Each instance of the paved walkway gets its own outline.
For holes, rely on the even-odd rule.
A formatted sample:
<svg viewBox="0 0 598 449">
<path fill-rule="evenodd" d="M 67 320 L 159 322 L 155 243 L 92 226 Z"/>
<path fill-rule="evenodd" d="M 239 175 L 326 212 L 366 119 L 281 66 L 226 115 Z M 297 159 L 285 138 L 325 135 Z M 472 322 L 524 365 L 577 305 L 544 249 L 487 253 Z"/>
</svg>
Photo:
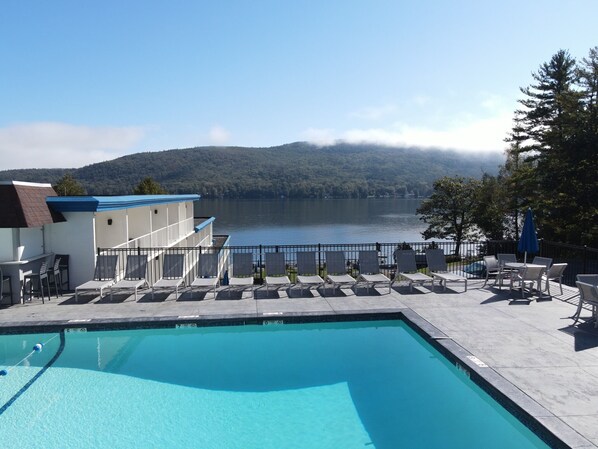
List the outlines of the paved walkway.
<svg viewBox="0 0 598 449">
<path fill-rule="evenodd" d="M 422 318 L 436 328 L 433 332 L 439 343 L 453 352 L 474 355 L 478 360 L 466 362 L 469 368 L 491 382 L 572 448 L 598 448 L 598 330 L 585 322 L 573 327 L 570 317 L 574 312 L 578 301 L 576 289 L 565 288 L 564 294 L 540 301 L 522 300 L 515 292 L 510 295 L 508 289 L 482 288 L 482 282 L 473 281 L 465 294 L 461 286 L 450 286 L 444 293 L 437 287 L 435 294 L 424 288 L 409 292 L 408 287 L 396 286 L 390 295 L 385 288 L 346 296 L 337 292 L 335 296 L 322 297 L 318 295 L 298 297 L 298 292 L 290 298 L 283 293 L 266 297 L 263 289 L 258 290 L 254 300 L 249 293 L 234 293 L 230 299 L 227 292 L 220 291 L 215 300 L 210 292 L 192 298 L 187 291 L 179 300 L 157 294 L 154 302 L 148 293 L 137 302 L 131 297 L 115 296 L 114 300 L 83 297 L 78 304 L 70 294 L 42 305 L 37 299 L 30 303 L 0 309 L 0 330 L 15 326 L 35 326 L 40 324 L 79 325 L 84 326 L 88 323 L 160 320 L 265 318 L 279 319 L 295 315 L 344 315 L 349 314 L 401 312 Z M 582 312 L 582 317 L 590 317 L 590 310 Z M 559 293 L 558 286 L 552 291 Z"/>
</svg>

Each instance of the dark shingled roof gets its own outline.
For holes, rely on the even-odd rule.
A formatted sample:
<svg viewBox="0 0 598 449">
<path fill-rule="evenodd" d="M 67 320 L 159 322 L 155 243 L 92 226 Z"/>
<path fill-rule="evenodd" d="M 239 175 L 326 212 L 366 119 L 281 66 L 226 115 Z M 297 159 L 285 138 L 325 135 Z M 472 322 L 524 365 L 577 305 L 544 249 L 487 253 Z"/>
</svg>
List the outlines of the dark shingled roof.
<svg viewBox="0 0 598 449">
<path fill-rule="evenodd" d="M 41 227 L 42 225 L 66 221 L 62 214 L 51 210 L 46 203 L 47 196 L 56 196 L 56 193 L 50 185 L 45 184 L 22 183 L 13 181 L 8 183 L 4 182 L 0 184 L 0 228 L 18 228 Z"/>
</svg>

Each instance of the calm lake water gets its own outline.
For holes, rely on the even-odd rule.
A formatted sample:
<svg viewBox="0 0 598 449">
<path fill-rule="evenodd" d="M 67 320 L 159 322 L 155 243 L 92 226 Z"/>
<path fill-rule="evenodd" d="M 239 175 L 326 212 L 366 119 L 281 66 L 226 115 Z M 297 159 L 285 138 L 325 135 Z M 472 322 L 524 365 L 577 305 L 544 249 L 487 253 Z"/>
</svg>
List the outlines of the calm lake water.
<svg viewBox="0 0 598 449">
<path fill-rule="evenodd" d="M 217 200 L 203 199 L 199 201 L 197 214 L 201 216 L 215 216 L 214 234 L 226 234 L 231 236 L 231 245 L 341 243 L 400 242 L 404 241 L 409 242 L 422 241 L 421 232 L 426 228 L 416 214 L 416 209 L 421 204 L 421 199 L 406 199 L 385 198 L 381 199 L 304 199 L 254 200 Z"/>
</svg>

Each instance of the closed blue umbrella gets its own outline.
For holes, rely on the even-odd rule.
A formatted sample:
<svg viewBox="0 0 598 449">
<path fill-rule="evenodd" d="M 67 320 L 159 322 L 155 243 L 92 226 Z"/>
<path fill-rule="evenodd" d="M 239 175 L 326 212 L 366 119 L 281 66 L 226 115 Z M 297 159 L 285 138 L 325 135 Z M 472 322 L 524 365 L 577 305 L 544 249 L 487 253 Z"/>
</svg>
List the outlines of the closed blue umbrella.
<svg viewBox="0 0 598 449">
<path fill-rule="evenodd" d="M 525 219 L 520 238 L 518 244 L 518 252 L 524 252 L 524 263 L 526 263 L 527 255 L 528 252 L 532 254 L 539 252 L 539 246 L 535 227 L 531 208 L 528 208 L 526 214 Z"/>
</svg>

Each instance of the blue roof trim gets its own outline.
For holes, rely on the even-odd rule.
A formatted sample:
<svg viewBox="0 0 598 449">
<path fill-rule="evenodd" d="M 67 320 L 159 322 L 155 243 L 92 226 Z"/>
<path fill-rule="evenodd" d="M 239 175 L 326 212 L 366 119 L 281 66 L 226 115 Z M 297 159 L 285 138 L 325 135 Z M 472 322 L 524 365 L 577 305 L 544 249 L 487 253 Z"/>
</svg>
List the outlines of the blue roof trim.
<svg viewBox="0 0 598 449">
<path fill-rule="evenodd" d="M 194 228 L 196 233 L 198 232 L 209 225 L 215 221 L 215 217 L 210 217 L 210 218 L 201 223 Z"/>
<path fill-rule="evenodd" d="M 83 196 L 47 197 L 46 202 L 53 210 L 61 212 L 95 212 L 117 210 L 138 207 L 200 200 L 200 195 L 192 194 L 188 195 L 141 195 L 119 196 Z"/>
</svg>

